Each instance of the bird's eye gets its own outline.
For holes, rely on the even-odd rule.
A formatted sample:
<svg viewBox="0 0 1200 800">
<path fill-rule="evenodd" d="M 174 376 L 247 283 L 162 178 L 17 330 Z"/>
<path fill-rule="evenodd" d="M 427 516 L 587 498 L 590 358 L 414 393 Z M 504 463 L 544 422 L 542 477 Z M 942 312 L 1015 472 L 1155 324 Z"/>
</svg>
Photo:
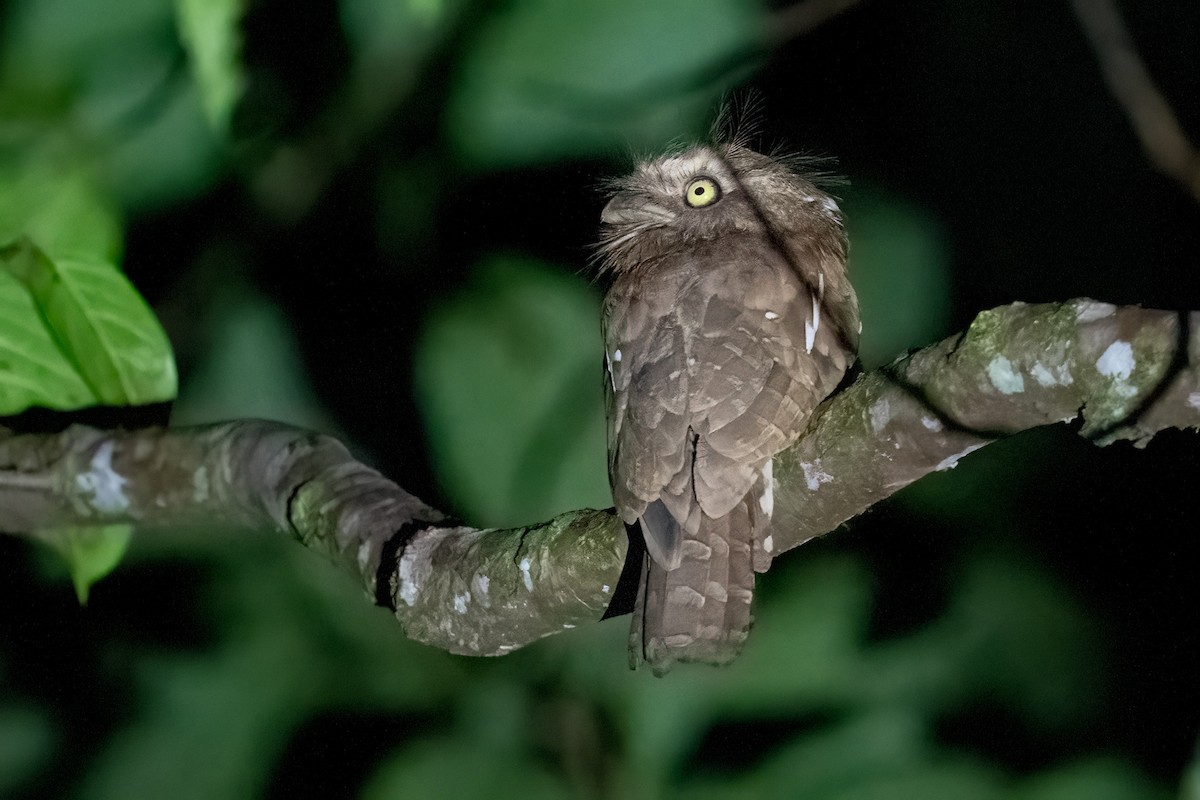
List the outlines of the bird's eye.
<svg viewBox="0 0 1200 800">
<path fill-rule="evenodd" d="M 700 208 L 710 205 L 720 198 L 721 192 L 719 185 L 712 179 L 705 177 L 697 177 L 690 181 L 685 191 L 685 200 L 688 205 L 694 208 Z"/>
</svg>

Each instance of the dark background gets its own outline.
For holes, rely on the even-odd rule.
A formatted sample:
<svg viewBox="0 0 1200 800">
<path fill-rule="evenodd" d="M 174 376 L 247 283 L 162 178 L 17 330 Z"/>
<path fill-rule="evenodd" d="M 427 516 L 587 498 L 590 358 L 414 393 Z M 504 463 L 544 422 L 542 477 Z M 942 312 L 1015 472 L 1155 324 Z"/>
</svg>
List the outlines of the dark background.
<svg viewBox="0 0 1200 800">
<path fill-rule="evenodd" d="M 1015 300 L 1046 302 L 1083 296 L 1161 308 L 1199 309 L 1200 203 L 1150 167 L 1067 2 L 863 2 L 807 34 L 784 34 L 755 3 L 439 2 L 250 3 L 240 23 L 242 98 L 214 122 L 201 114 L 194 68 L 169 3 L 0 2 L 0 122 L 9 173 L 46 158 L 56 176 L 81 174 L 122 231 L 122 268 L 156 309 L 174 344 L 183 383 L 175 423 L 261 415 L 334 432 L 409 490 L 482 526 L 524 523 L 582 505 L 607 505 L 598 364 L 598 295 L 587 268 L 606 179 L 629 168 L 631 156 L 701 133 L 730 92 L 769 145 L 835 157 L 864 314 L 864 360 L 869 367 L 966 326 L 978 311 Z M 0 795 L 38 797 L 452 796 L 1141 798 L 1174 796 L 1196 754 L 1198 699 L 1197 482 L 1200 446 L 1193 432 L 1164 432 L 1145 448 L 1096 448 L 1062 425 L 1002 441 L 915 485 L 828 537 L 784 557 L 760 580 L 759 624 L 742 660 L 728 670 L 682 669 L 662 680 L 624 670 L 624 619 L 554 637 L 504 659 L 471 661 L 412 644 L 322 561 L 287 542 L 145 531 L 127 561 L 80 607 L 52 555 L 10 537 L 0 543 Z M 1122 4 L 1135 44 L 1185 130 L 1200 138 L 1200 3 Z"/>
</svg>

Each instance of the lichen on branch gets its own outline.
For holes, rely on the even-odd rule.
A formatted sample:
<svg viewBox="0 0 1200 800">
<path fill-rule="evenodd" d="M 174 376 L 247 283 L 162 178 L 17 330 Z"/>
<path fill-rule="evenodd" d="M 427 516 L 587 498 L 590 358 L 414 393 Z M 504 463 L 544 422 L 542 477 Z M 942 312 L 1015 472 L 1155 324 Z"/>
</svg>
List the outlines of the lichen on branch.
<svg viewBox="0 0 1200 800">
<path fill-rule="evenodd" d="M 614 596 L 627 550 L 626 529 L 611 511 L 574 510 L 542 524 L 511 530 L 480 530 L 457 524 L 357 460 L 336 439 L 277 424 L 250 420 L 189 429 L 106 431 L 76 426 L 57 434 L 7 434 L 0 429 L 0 523 L 8 533 L 46 539 L 63 525 L 128 522 L 156 527 L 217 526 L 289 533 L 351 573 L 374 601 L 391 609 L 409 637 L 455 653 L 500 655 L 536 640 L 631 608 Z M 773 479 L 775 513 L 766 550 L 774 556 L 834 529 L 925 474 L 953 468 L 961 458 L 996 439 L 1045 424 L 1077 421 L 1080 434 L 1102 445 L 1125 439 L 1142 446 L 1161 429 L 1200 427 L 1200 314 L 1119 307 L 1084 299 L 1057 304 L 1013 304 L 980 313 L 968 330 L 867 374 L 821 405 L 800 441 L 776 458 Z"/>
</svg>

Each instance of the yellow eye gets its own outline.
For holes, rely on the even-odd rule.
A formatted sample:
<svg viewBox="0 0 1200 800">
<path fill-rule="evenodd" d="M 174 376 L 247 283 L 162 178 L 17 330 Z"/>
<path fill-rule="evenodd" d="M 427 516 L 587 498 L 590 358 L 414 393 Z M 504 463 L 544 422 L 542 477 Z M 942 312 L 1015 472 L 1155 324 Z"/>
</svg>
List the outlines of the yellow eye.
<svg viewBox="0 0 1200 800">
<path fill-rule="evenodd" d="M 698 208 L 708 206 L 720 198 L 721 192 L 719 185 L 712 179 L 705 177 L 698 177 L 690 181 L 685 191 L 685 200 L 688 205 L 694 208 Z"/>
</svg>

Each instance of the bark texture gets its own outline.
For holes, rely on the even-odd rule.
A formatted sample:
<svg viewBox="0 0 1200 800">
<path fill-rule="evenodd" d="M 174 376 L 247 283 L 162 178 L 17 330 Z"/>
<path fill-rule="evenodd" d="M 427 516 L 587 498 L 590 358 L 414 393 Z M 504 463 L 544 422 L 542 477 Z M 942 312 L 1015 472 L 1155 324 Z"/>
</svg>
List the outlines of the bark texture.
<svg viewBox="0 0 1200 800">
<path fill-rule="evenodd" d="M 578 510 L 526 529 L 478 530 L 456 524 L 354 458 L 334 439 L 270 422 L 240 421 L 198 428 L 104 431 L 76 426 L 58 434 L 13 435 L 0 430 L 0 530 L 49 541 L 59 525 L 128 522 L 163 528 L 207 525 L 289 533 L 351 573 L 376 602 L 389 606 L 409 637 L 460 654 L 499 655 L 554 633 L 599 619 L 608 607 L 624 563 L 627 543 L 624 526 L 612 511 Z M 775 510 L 768 555 L 776 555 L 833 529 L 925 474 L 952 468 L 964 456 L 996 439 L 1048 423 L 1075 422 L 1080 434 L 1102 445 L 1125 439 L 1142 446 L 1161 429 L 1200 428 L 1200 314 L 1119 307 L 1084 299 L 1058 304 L 1014 304 L 981 313 L 968 330 L 865 375 L 819 408 L 803 438 L 777 457 L 773 483 Z"/>
</svg>

